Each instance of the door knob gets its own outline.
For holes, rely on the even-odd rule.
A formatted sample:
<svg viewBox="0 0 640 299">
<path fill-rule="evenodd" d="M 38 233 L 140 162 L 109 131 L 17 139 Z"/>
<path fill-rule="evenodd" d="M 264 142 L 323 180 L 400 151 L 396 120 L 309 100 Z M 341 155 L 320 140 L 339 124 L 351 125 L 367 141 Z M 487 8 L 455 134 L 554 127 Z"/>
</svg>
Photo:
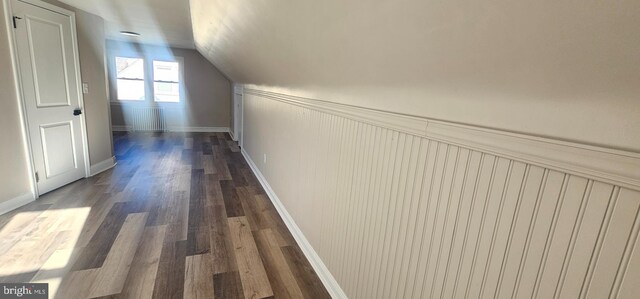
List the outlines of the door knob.
<svg viewBox="0 0 640 299">
<path fill-rule="evenodd" d="M 82 114 L 82 110 L 79 108 L 75 109 L 74 108 L 73 114 L 74 116 L 78 116 L 78 115 Z"/>
</svg>

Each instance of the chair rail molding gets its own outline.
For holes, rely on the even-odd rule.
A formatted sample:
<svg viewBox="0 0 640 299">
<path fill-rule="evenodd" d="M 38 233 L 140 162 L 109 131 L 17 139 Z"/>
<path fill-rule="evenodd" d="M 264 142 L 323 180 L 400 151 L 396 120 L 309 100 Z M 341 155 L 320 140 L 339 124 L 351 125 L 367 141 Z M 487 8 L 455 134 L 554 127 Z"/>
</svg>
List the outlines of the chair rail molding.
<svg viewBox="0 0 640 299">
<path fill-rule="evenodd" d="M 637 279 L 640 275 L 640 242 L 640 155 L 634 152 L 438 120 L 399 114 L 274 93 L 245 87 L 243 154 L 326 286 L 335 298 L 458 298 L 502 297 L 577 298 L 583 296 L 598 298 L 631 297 L 640 291 Z"/>
<path fill-rule="evenodd" d="M 275 100 L 325 113 L 331 114 L 417 136 L 439 141 L 512 159 L 617 185 L 640 191 L 640 153 L 549 138 L 488 128 L 378 110 L 289 95 L 245 87 L 243 93 L 267 99 Z"/>
</svg>

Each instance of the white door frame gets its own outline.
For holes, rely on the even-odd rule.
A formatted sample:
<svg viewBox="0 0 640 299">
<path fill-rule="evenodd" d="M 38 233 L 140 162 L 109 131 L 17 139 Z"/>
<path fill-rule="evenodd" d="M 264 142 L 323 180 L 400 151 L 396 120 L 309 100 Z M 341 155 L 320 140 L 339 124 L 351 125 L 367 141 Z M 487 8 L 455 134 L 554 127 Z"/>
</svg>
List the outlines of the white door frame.
<svg viewBox="0 0 640 299">
<path fill-rule="evenodd" d="M 11 5 L 11 0 L 3 0 L 4 10 L 5 10 L 6 28 L 10 43 L 10 51 L 12 70 L 15 80 L 15 87 L 22 125 L 21 123 L 25 151 L 28 158 L 27 161 L 31 185 L 31 191 L 35 199 L 39 197 L 38 187 L 35 175 L 35 166 L 33 160 L 32 142 L 30 138 L 28 121 L 28 117 L 26 111 L 26 104 L 23 95 L 23 89 L 21 76 L 19 70 L 19 62 L 17 52 L 17 45 L 15 33 L 13 26 L 13 11 Z M 70 17 L 72 27 L 71 34 L 74 63 L 76 70 L 77 89 L 78 95 L 79 105 L 83 112 L 80 116 L 81 129 L 83 152 L 85 163 L 85 177 L 90 177 L 90 165 L 86 124 L 85 113 L 82 89 L 82 82 L 80 70 L 79 53 L 77 41 L 77 31 L 75 13 L 73 12 L 39 0 L 17 0 L 36 6 L 65 15 Z"/>
<path fill-rule="evenodd" d="M 243 110 L 244 102 L 244 92 L 243 85 L 234 83 L 232 92 L 233 92 L 232 104 L 233 106 L 233 128 L 234 138 L 239 144 L 241 148 L 243 144 L 244 134 L 243 130 L 244 108 Z"/>
</svg>

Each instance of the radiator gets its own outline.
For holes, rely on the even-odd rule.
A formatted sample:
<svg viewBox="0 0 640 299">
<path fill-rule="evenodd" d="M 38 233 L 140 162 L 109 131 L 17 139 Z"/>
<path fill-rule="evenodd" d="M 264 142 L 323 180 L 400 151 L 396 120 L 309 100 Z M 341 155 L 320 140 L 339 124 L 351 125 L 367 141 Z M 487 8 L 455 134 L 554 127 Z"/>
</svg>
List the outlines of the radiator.
<svg viewBox="0 0 640 299">
<path fill-rule="evenodd" d="M 132 126 L 131 131 L 145 131 L 162 132 L 166 130 L 166 125 L 165 116 L 163 108 L 157 107 L 132 107 L 130 111 L 130 117 Z"/>
</svg>

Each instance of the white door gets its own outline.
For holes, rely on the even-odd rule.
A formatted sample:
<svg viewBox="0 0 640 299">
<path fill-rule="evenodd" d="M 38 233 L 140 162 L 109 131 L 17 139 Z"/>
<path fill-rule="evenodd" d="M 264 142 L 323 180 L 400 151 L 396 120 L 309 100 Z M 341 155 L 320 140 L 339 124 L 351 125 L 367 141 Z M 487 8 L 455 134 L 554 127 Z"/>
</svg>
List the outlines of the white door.
<svg viewBox="0 0 640 299">
<path fill-rule="evenodd" d="M 235 141 L 239 141 L 241 140 L 242 130 L 242 94 L 234 91 L 234 126 L 233 130 L 235 139 Z"/>
<path fill-rule="evenodd" d="M 78 87 L 78 70 L 76 66 L 76 54 L 74 46 L 75 27 L 70 16 L 16 0 L 12 0 L 12 8 L 14 16 L 15 32 L 23 98 L 26 109 L 26 115 L 38 190 L 38 194 L 42 194 L 79 179 L 85 177 L 85 164 L 83 136 L 80 105 L 80 95 Z"/>
</svg>

